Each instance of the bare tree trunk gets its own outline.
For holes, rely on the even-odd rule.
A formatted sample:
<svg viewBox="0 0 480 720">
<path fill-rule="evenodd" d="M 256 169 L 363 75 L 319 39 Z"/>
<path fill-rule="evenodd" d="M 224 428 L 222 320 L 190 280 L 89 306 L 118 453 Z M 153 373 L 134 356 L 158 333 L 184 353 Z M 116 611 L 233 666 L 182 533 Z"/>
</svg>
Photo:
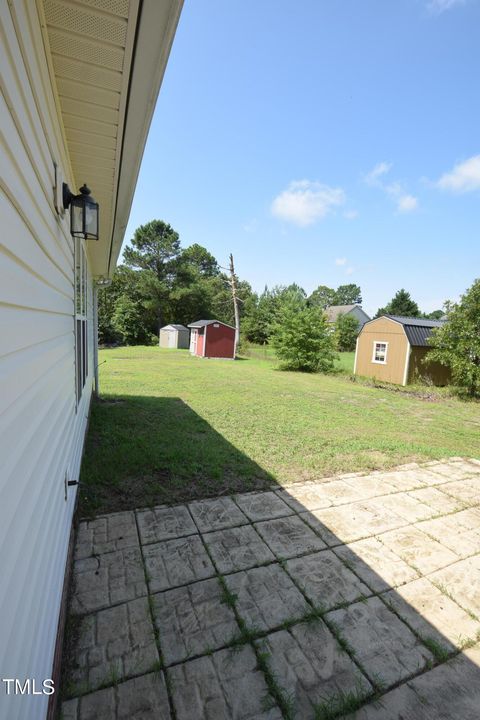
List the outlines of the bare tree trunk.
<svg viewBox="0 0 480 720">
<path fill-rule="evenodd" d="M 230 279 L 232 291 L 232 295 L 234 308 L 235 326 L 235 356 L 240 339 L 240 318 L 238 300 L 236 282 L 236 278 L 234 268 L 234 263 L 233 256 L 234 255 L 230 254 Z"/>
</svg>

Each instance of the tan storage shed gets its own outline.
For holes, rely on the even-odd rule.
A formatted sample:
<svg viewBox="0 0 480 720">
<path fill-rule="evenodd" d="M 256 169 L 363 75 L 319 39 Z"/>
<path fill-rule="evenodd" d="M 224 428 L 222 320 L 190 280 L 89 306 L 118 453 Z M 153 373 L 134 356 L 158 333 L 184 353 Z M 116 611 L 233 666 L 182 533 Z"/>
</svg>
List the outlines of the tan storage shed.
<svg viewBox="0 0 480 720">
<path fill-rule="evenodd" d="M 445 322 L 422 319 L 385 315 L 365 323 L 358 337 L 355 357 L 354 374 L 369 377 L 374 377 L 379 380 L 396 384 L 405 385 L 413 380 L 418 375 L 430 378 L 435 385 L 446 385 L 450 380 L 450 370 L 436 362 L 426 366 L 422 362 L 430 347 L 428 340 L 434 328 L 441 327 Z"/>
<path fill-rule="evenodd" d="M 184 326 L 180 324 L 170 324 L 160 328 L 159 341 L 159 346 L 163 348 L 178 349 L 188 349 L 190 344 L 190 331 Z"/>
</svg>

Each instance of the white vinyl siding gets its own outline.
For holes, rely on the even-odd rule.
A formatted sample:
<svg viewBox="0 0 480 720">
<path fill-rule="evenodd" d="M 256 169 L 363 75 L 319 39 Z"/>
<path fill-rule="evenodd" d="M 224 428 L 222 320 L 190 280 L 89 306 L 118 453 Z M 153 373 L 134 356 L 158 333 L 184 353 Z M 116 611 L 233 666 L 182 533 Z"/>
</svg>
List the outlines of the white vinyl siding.
<svg viewBox="0 0 480 720">
<path fill-rule="evenodd" d="M 82 308 L 88 329 L 88 371 L 78 409 L 76 405 L 74 250 L 67 217 L 60 220 L 53 206 L 54 162 L 58 164 L 66 180 L 73 185 L 49 77 L 36 3 L 29 0 L 0 3 L 1 65 L 0 146 L 0 372 L 0 666 L 3 677 L 36 679 L 38 685 L 51 675 L 60 603 L 76 488 L 70 487 L 65 501 L 65 478 L 76 480 L 78 476 L 92 385 L 92 284 L 87 262 L 84 267 L 86 305 Z M 5 696 L 3 683 L 0 694 L 0 718 L 11 720 L 41 720 L 45 716 L 48 700 L 46 696 Z"/>
<path fill-rule="evenodd" d="M 348 314 L 354 317 L 358 321 L 359 325 L 360 330 L 366 322 L 370 320 L 370 317 L 364 312 L 362 308 L 357 306 L 351 310 Z"/>
</svg>

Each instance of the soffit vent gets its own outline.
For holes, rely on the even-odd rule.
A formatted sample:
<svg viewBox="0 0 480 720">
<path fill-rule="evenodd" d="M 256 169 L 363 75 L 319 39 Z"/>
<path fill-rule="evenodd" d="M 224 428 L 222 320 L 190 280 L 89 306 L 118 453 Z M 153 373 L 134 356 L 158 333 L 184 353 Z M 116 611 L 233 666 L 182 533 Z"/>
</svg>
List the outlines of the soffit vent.
<svg viewBox="0 0 480 720">
<path fill-rule="evenodd" d="M 61 30 L 71 32 L 105 42 L 109 42 L 120 47 L 124 47 L 126 42 L 127 22 L 124 18 L 119 17 L 107 16 L 102 13 L 80 9 L 76 6 L 53 0 L 45 0 L 45 13 L 48 24 Z"/>
<path fill-rule="evenodd" d="M 84 63 L 88 57 L 88 63 L 121 72 L 123 67 L 124 53 L 121 49 L 107 45 L 91 42 L 74 36 L 70 34 L 66 34 L 49 27 L 49 39 L 51 51 L 59 55 L 77 59 Z"/>
<path fill-rule="evenodd" d="M 108 13 L 126 18 L 128 18 L 129 10 L 129 0 L 83 0 L 83 5 L 89 6 L 96 9 L 101 10 Z"/>
<path fill-rule="evenodd" d="M 115 92 L 120 92 L 122 87 L 122 76 L 119 71 L 109 70 L 103 67 L 99 67 L 95 65 L 89 65 L 76 59 L 63 56 L 61 59 L 57 54 L 53 54 L 53 62 L 56 75 L 68 80 L 79 81 L 93 86 L 103 88 Z"/>
</svg>

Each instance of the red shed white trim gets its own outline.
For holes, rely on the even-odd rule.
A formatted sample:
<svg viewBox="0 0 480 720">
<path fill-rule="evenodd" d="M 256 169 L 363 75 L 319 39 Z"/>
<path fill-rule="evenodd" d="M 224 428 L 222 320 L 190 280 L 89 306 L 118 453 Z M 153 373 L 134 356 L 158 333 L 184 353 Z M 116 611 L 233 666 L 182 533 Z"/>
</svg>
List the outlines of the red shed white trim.
<svg viewBox="0 0 480 720">
<path fill-rule="evenodd" d="M 191 331 L 190 346 L 190 352 L 199 357 L 235 359 L 235 328 L 232 326 L 217 320 L 200 320 L 188 325 Z"/>
</svg>

